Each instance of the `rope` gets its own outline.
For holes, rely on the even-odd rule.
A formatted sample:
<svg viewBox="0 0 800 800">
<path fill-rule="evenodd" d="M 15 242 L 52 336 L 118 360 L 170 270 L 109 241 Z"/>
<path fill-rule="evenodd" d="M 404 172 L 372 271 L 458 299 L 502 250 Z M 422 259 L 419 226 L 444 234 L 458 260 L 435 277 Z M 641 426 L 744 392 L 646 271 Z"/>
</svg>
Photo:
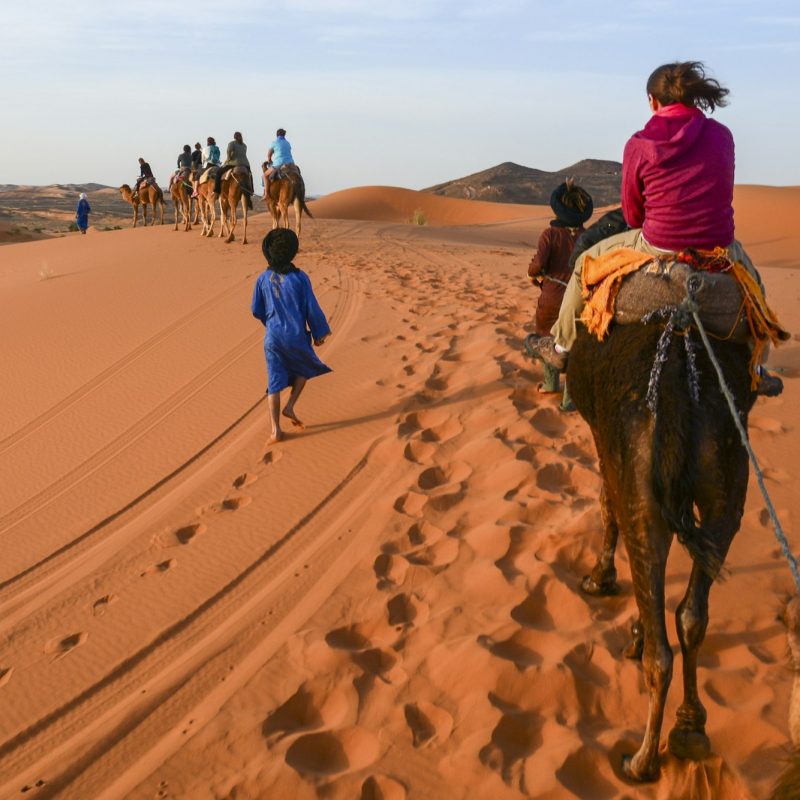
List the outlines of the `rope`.
<svg viewBox="0 0 800 800">
<path fill-rule="evenodd" d="M 718 378 L 721 390 L 727 402 L 732 417 L 754 469 L 759 487 L 766 504 L 776 537 L 792 573 L 798 593 L 800 593 L 800 572 L 797 561 L 791 551 L 789 544 L 776 513 L 772 502 L 764 483 L 763 475 L 743 425 L 732 395 L 728 387 L 721 367 L 712 349 L 711 344 L 699 316 L 699 308 L 696 301 L 696 295 L 702 286 L 703 280 L 702 275 L 691 275 L 687 281 L 687 299 L 684 304 L 686 308 L 691 314 Z"/>
</svg>

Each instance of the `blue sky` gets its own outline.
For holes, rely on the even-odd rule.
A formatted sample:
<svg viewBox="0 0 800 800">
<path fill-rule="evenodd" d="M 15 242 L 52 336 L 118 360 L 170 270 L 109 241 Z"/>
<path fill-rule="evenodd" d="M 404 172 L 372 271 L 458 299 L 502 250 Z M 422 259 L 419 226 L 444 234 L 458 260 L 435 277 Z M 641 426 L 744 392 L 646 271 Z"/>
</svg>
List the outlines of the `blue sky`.
<svg viewBox="0 0 800 800">
<path fill-rule="evenodd" d="M 737 182 L 800 186 L 800 104 L 800 5 L 794 0 L 673 2 L 638 0 L 617 5 L 583 0 L 396 0 L 258 0 L 174 2 L 170 0 L 83 0 L 70 4 L 48 0 L 19 0 L 5 9 L 0 38 L 0 103 L 7 156 L 0 171 L 0 183 L 129 182 L 138 174 L 137 156 L 145 155 L 163 182 L 183 145 L 214 136 L 224 148 L 234 130 L 242 130 L 253 165 L 261 162 L 278 126 L 286 128 L 310 193 L 321 194 L 356 185 L 379 184 L 421 188 L 508 161 L 551 171 L 585 158 L 620 159 L 625 140 L 648 119 L 644 83 L 658 64 L 679 59 L 700 59 L 731 92 L 730 105 L 714 115 L 733 130 L 737 145 Z"/>
</svg>

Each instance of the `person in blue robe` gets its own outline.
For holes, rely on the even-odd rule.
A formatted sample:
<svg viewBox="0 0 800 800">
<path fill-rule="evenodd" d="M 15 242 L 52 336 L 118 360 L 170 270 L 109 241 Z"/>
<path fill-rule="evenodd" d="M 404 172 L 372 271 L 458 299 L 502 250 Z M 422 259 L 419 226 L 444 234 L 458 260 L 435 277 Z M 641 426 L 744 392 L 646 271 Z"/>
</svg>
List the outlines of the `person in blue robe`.
<svg viewBox="0 0 800 800">
<path fill-rule="evenodd" d="M 251 308 L 253 315 L 266 326 L 264 345 L 268 376 L 268 399 L 273 441 L 280 441 L 283 437 L 280 424 L 282 416 L 290 420 L 293 426 L 300 428 L 305 427 L 295 412 L 295 406 L 308 380 L 331 371 L 316 355 L 311 345 L 320 346 L 330 334 L 329 324 L 316 298 L 308 275 L 291 263 L 300 246 L 296 235 L 292 230 L 279 228 L 270 232 L 262 241 L 262 251 L 270 267 L 258 277 L 254 290 Z M 282 412 L 280 406 L 280 391 L 290 387 L 292 391 Z"/>
<path fill-rule="evenodd" d="M 81 193 L 77 207 L 76 218 L 76 224 L 81 233 L 85 234 L 88 227 L 88 216 L 91 210 L 85 193 Z"/>
</svg>

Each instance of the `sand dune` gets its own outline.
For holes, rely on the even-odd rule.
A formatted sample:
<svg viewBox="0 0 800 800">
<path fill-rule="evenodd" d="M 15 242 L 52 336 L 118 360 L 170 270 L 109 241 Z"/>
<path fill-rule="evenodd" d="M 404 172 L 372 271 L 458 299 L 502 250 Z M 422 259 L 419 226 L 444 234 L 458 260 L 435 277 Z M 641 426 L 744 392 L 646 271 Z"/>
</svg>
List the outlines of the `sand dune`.
<svg viewBox="0 0 800 800">
<path fill-rule="evenodd" d="M 335 333 L 321 352 L 335 372 L 311 383 L 299 406 L 308 430 L 268 448 L 261 329 L 248 310 L 254 279 L 263 267 L 256 233 L 267 221 L 257 216 L 246 248 L 160 227 L 13 245 L 0 250 L 0 369 L 6 381 L 0 425 L 0 629 L 0 797 L 139 798 L 734 798 L 763 798 L 784 764 L 790 672 L 785 668 L 785 635 L 775 615 L 791 581 L 754 482 L 728 563 L 730 576 L 712 590 L 711 621 L 698 675 L 715 755 L 699 765 L 664 757 L 661 782 L 634 788 L 620 778 L 619 758 L 643 732 L 646 700 L 640 666 L 621 657 L 635 612 L 625 554 L 619 558 L 623 595 L 610 600 L 586 599 L 577 588 L 600 542 L 598 466 L 590 435 L 580 417 L 560 415 L 555 400 L 535 391 L 542 374 L 521 354 L 521 338 L 530 327 L 536 293 L 524 276 L 532 243 L 549 218 L 546 209 L 478 204 L 390 189 L 364 188 L 317 200 L 296 262 L 308 271 Z M 737 222 L 746 245 L 758 256 L 775 308 L 791 331 L 800 328 L 794 261 L 798 234 L 775 223 L 799 201 L 800 189 L 737 188 Z M 782 398 L 757 402 L 750 431 L 773 499 L 795 545 L 798 474 L 796 412 L 800 351 L 794 340 L 771 357 L 787 382 Z M 689 560 L 676 544 L 671 560 L 667 604 L 673 612 L 684 590 Z M 678 669 L 666 711 L 669 725 L 681 696 Z M 428 216 L 429 227 L 406 224 L 417 208 Z"/>
</svg>

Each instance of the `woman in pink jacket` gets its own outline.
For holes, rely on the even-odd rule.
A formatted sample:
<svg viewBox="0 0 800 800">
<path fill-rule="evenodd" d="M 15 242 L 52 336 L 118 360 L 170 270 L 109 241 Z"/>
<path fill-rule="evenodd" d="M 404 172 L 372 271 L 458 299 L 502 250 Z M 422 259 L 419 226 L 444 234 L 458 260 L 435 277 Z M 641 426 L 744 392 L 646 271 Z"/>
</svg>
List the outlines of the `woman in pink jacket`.
<svg viewBox="0 0 800 800">
<path fill-rule="evenodd" d="M 624 218 L 632 230 L 604 240 L 586 252 L 596 256 L 616 247 L 626 247 L 658 255 L 690 248 L 712 250 L 725 247 L 729 260 L 740 262 L 760 281 L 750 259 L 734 236 L 733 194 L 735 157 L 733 137 L 728 128 L 703 114 L 726 104 L 729 91 L 716 80 L 707 76 L 702 63 L 691 61 L 662 65 L 651 74 L 647 82 L 647 98 L 653 115 L 644 128 L 633 135 L 624 147 L 621 195 Z M 552 336 L 539 339 L 536 354 L 556 368 L 564 369 L 567 354 L 576 338 L 576 322 L 582 309 L 581 276 L 583 260 L 579 258 L 562 303 L 558 320 L 551 330 Z M 783 386 L 778 378 L 764 374 L 760 393 L 778 393 Z"/>
</svg>

